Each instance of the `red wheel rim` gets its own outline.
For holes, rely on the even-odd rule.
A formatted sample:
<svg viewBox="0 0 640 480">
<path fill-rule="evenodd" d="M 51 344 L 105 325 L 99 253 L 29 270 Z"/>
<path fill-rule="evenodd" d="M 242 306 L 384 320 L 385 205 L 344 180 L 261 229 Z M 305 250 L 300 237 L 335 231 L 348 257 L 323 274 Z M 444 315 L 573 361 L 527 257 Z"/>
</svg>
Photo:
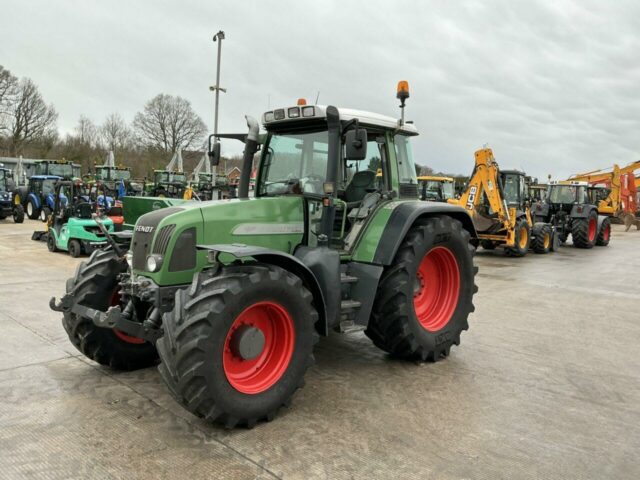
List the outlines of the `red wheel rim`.
<svg viewBox="0 0 640 480">
<path fill-rule="evenodd" d="M 606 225 L 603 233 L 603 237 L 604 241 L 608 241 L 610 237 L 610 232 L 611 228 L 610 225 Z"/>
<path fill-rule="evenodd" d="M 591 242 L 596 238 L 597 221 L 595 218 L 591 218 L 589 221 L 588 237 L 590 242 Z"/>
<path fill-rule="evenodd" d="M 445 327 L 452 317 L 457 306 L 460 292 L 460 275 L 457 261 L 454 254 L 446 247 L 436 247 L 429 251 L 422 260 L 416 274 L 416 283 L 414 289 L 414 308 L 417 319 L 425 330 L 433 332 L 438 331 Z"/>
<path fill-rule="evenodd" d="M 226 335 L 223 354 L 223 369 L 229 383 L 237 390 L 246 394 L 256 394 L 264 392 L 274 385 L 284 374 L 290 362 L 294 350 L 295 338 L 295 330 L 292 317 L 285 308 L 275 302 L 265 301 L 253 304 L 238 315 Z M 252 359 L 244 359 L 232 352 L 231 343 L 234 334 L 240 327 L 249 326 L 259 329 L 264 336 L 264 347 L 257 357 Z"/>
<path fill-rule="evenodd" d="M 131 336 L 117 329 L 113 328 L 112 330 L 115 335 L 121 340 L 127 343 L 134 344 L 141 344 L 145 343 L 145 340 L 137 337 Z M 111 297 L 110 301 L 109 306 L 116 306 L 120 304 L 119 286 L 114 291 Z"/>
</svg>

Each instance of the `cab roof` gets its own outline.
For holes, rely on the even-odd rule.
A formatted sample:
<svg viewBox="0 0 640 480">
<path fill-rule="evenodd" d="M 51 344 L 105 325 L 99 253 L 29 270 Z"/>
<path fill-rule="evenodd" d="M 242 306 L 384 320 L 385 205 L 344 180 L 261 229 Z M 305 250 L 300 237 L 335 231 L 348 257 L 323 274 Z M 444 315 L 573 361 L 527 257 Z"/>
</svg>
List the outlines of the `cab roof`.
<svg viewBox="0 0 640 480">
<path fill-rule="evenodd" d="M 56 180 L 61 180 L 62 178 L 63 177 L 52 175 L 34 175 L 29 178 L 31 179 L 36 179 L 41 180 L 39 179 L 45 180 L 49 179 Z"/>
<path fill-rule="evenodd" d="M 328 106 L 324 105 L 298 105 L 271 110 L 264 113 L 262 117 L 262 123 L 268 130 L 270 126 L 290 125 L 296 125 L 301 122 L 325 119 Z M 399 120 L 393 117 L 371 112 L 361 110 L 345 108 L 338 108 L 340 121 L 348 121 L 356 118 L 362 124 L 367 126 L 380 127 L 384 129 L 393 130 L 397 129 L 405 135 L 418 135 L 419 133 L 416 127 L 411 123 L 405 123 L 399 127 Z"/>
</svg>

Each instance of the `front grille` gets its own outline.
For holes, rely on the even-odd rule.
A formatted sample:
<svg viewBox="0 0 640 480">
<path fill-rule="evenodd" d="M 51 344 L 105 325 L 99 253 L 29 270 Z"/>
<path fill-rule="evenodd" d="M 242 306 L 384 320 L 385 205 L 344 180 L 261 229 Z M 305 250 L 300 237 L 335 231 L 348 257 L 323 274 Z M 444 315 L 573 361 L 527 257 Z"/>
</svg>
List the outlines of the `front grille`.
<svg viewBox="0 0 640 480">
<path fill-rule="evenodd" d="M 159 232 L 154 242 L 152 253 L 157 254 L 164 255 L 168 247 L 169 242 L 173 233 L 175 229 L 175 224 L 171 224 L 163 227 Z"/>
<path fill-rule="evenodd" d="M 169 215 L 183 210 L 183 208 L 175 207 L 170 207 L 157 210 L 146 214 L 140 217 L 135 227 L 131 245 L 131 249 L 133 256 L 133 270 L 144 270 L 147 257 L 151 251 L 151 247 L 156 231 L 158 224 Z M 161 234 L 165 227 L 160 231 Z"/>
<path fill-rule="evenodd" d="M 418 188 L 417 184 L 405 184 L 401 183 L 399 186 L 399 191 L 400 197 L 403 197 L 418 198 Z"/>
</svg>

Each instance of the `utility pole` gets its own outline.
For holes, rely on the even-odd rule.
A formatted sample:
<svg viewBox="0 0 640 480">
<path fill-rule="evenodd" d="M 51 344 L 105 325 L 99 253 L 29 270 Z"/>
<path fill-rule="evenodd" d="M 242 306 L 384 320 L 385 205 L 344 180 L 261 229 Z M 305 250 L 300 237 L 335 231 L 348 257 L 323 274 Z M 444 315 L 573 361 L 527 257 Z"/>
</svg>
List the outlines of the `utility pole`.
<svg viewBox="0 0 640 480">
<path fill-rule="evenodd" d="M 218 42 L 217 57 L 216 85 L 209 87 L 210 91 L 214 91 L 215 93 L 214 127 L 214 135 L 218 134 L 218 121 L 219 99 L 219 91 L 226 93 L 226 89 L 220 87 L 220 75 L 221 53 L 222 42 L 225 38 L 225 35 L 223 31 L 219 31 L 218 33 L 213 36 L 213 42 Z M 226 176 L 226 160 L 224 168 Z M 217 169 L 218 168 L 214 169 L 214 175 Z M 219 141 L 216 137 L 215 142 Z"/>
</svg>

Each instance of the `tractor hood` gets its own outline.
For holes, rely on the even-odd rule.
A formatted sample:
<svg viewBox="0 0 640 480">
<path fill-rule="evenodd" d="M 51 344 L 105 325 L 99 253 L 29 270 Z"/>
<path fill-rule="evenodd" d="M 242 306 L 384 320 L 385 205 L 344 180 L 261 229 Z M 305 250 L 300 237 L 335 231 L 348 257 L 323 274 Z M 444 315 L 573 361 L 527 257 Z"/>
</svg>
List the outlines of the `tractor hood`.
<svg viewBox="0 0 640 480">
<path fill-rule="evenodd" d="M 207 266 L 207 251 L 197 249 L 197 245 L 228 244 L 243 244 L 268 248 L 284 252 L 291 253 L 302 240 L 304 233 L 304 214 L 302 197 L 294 196 L 278 197 L 220 200 L 203 202 L 189 201 L 156 210 L 140 216 L 135 225 L 131 247 L 133 269 L 136 274 L 148 276 L 160 286 L 190 283 L 195 273 Z M 156 256 L 156 271 L 150 271 L 146 261 L 150 255 Z"/>
</svg>

